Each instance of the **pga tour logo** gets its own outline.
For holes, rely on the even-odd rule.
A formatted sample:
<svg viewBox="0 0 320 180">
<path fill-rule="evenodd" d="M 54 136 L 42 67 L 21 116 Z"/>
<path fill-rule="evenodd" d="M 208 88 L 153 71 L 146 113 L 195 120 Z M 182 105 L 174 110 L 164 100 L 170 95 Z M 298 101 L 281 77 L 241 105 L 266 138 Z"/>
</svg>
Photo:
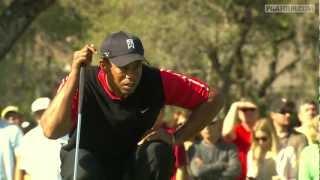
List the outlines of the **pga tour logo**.
<svg viewBox="0 0 320 180">
<path fill-rule="evenodd" d="M 135 48 L 134 45 L 133 39 L 128 39 L 126 40 L 128 49 L 134 48 L 133 49 Z"/>
</svg>

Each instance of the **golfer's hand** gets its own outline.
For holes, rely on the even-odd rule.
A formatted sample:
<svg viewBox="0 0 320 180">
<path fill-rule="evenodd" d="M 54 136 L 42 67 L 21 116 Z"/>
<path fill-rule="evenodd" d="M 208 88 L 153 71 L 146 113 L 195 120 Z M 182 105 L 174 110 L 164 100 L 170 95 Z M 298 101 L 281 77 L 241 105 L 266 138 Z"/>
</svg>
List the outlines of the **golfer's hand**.
<svg viewBox="0 0 320 180">
<path fill-rule="evenodd" d="M 77 51 L 75 51 L 73 55 L 72 70 L 79 70 L 81 66 L 82 65 L 86 66 L 91 64 L 92 58 L 93 53 L 96 53 L 97 51 L 93 44 L 87 44 L 81 49 Z"/>
<path fill-rule="evenodd" d="M 173 144 L 173 136 L 165 131 L 165 130 L 161 128 L 151 132 L 144 137 L 138 144 L 139 145 L 140 145 L 146 142 L 151 141 L 158 141 L 156 140 L 162 141 L 168 144 Z"/>
</svg>

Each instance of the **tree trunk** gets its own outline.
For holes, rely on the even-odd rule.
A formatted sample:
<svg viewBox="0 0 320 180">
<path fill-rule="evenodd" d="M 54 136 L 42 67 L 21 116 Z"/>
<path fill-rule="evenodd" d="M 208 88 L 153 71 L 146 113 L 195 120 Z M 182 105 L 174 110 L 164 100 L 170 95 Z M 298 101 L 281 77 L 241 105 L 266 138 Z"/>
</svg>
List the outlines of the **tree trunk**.
<svg viewBox="0 0 320 180">
<path fill-rule="evenodd" d="M 56 0 L 14 0 L 2 13 L 0 17 L 0 61 L 4 58 L 4 56 L 8 53 L 15 43 L 29 26 L 32 22 L 40 13 L 53 4 Z"/>
</svg>

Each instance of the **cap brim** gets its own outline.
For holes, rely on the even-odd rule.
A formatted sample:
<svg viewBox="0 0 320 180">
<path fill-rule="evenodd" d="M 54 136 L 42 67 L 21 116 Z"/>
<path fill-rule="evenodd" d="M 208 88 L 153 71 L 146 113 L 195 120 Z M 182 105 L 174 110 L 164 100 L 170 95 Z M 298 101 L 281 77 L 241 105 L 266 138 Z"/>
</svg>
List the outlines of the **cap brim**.
<svg viewBox="0 0 320 180">
<path fill-rule="evenodd" d="M 139 54 L 128 54 L 126 55 L 119 56 L 111 58 L 110 57 L 110 61 L 114 64 L 119 67 L 122 67 L 127 65 L 133 62 L 141 60 L 145 60 L 144 56 L 143 56 Z"/>
<path fill-rule="evenodd" d="M 19 113 L 19 111 L 18 107 L 14 106 L 10 106 L 6 107 L 6 108 L 2 110 L 1 115 L 2 119 L 3 118 L 8 114 L 6 113 L 13 112 Z"/>
</svg>

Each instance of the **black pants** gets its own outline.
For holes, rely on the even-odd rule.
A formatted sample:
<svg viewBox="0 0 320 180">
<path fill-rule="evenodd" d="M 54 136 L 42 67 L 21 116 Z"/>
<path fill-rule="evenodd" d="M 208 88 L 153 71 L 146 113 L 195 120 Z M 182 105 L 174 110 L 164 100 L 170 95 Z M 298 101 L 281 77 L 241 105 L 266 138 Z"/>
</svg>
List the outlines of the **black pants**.
<svg viewBox="0 0 320 180">
<path fill-rule="evenodd" d="M 134 157 L 130 160 L 128 160 L 121 170 L 115 168 L 111 162 L 110 167 L 106 167 L 100 164 L 98 160 L 89 152 L 83 149 L 79 149 L 79 163 L 78 167 L 77 180 L 169 180 L 172 173 L 173 168 L 174 164 L 174 159 L 171 146 L 167 144 L 160 142 L 154 142 L 147 143 L 138 148 L 136 152 Z M 61 149 L 61 175 L 63 180 L 73 180 L 75 149 L 68 151 Z M 121 172 L 123 173 L 117 173 L 115 176 L 114 172 Z"/>
</svg>

